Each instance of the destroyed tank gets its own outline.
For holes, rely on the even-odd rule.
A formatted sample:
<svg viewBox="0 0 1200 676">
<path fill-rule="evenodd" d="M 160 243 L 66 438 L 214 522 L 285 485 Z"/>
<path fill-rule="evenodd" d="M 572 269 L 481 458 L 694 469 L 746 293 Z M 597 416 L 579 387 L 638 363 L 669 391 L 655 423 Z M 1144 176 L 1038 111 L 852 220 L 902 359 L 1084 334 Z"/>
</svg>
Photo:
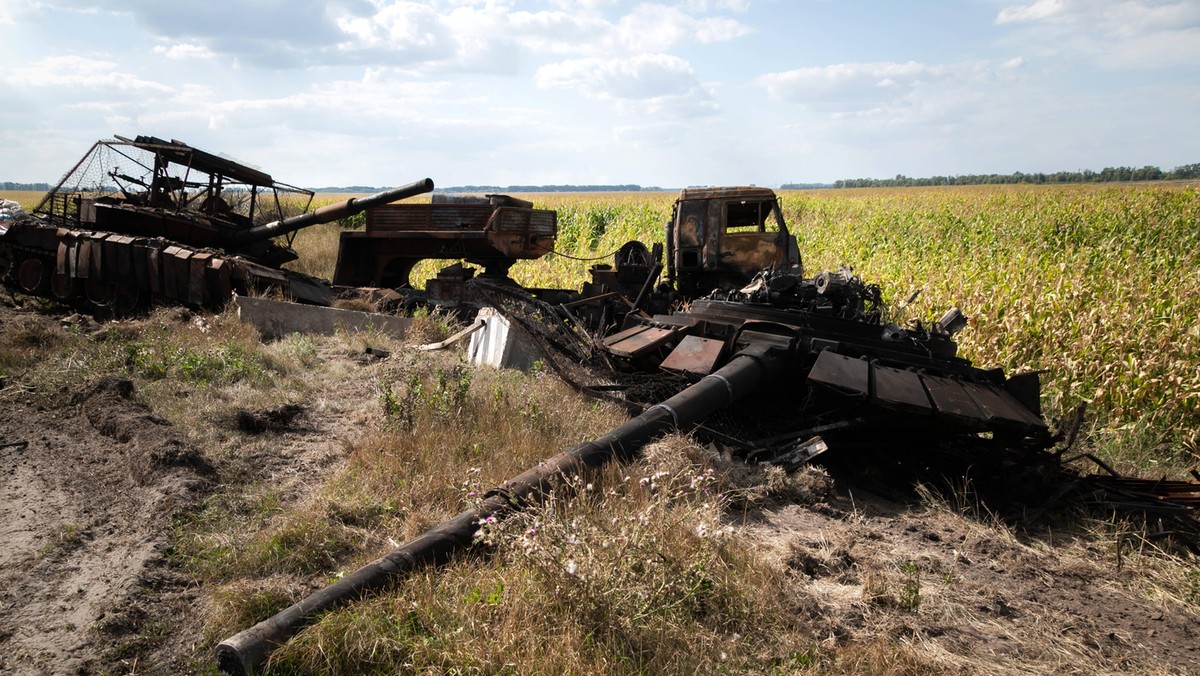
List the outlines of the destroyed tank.
<svg viewBox="0 0 1200 676">
<path fill-rule="evenodd" d="M 219 307 L 234 293 L 275 292 L 291 300 L 326 305 L 336 299 L 339 291 L 325 281 L 280 267 L 298 258 L 290 243 L 299 229 L 351 216 L 369 208 L 433 190 L 433 181 L 426 179 L 363 198 L 353 198 L 308 212 L 314 192 L 274 180 L 268 173 L 176 141 L 142 136 L 98 141 L 44 198 L 30 216 L 18 219 L 0 234 L 0 278 L 22 291 L 74 304 L 88 311 L 127 314 L 157 303 L 179 303 L 192 306 Z"/>
<path fill-rule="evenodd" d="M 935 321 L 897 324 L 878 286 L 865 283 L 849 267 L 805 277 L 796 246 L 772 192 L 761 187 L 684 190 L 667 229 L 668 259 L 664 266 L 662 247 L 630 242 L 615 254 L 613 264 L 597 265 L 580 295 L 561 290 L 526 290 L 477 278 L 465 282 L 540 348 L 547 365 L 580 390 L 612 400 L 614 391 L 637 415 L 607 433 L 548 458 L 487 492 L 464 511 L 278 613 L 220 642 L 216 652 L 217 667 L 226 674 L 257 673 L 275 650 L 311 622 L 344 605 L 388 588 L 395 580 L 480 545 L 479 527 L 535 504 L 570 477 L 635 458 L 647 444 L 671 432 L 692 432 L 750 460 L 793 469 L 827 451 L 847 463 L 899 471 L 922 467 L 946 447 L 963 455 L 959 476 L 987 462 L 1039 469 L 1039 461 L 1058 458 L 1045 452 L 1057 440 L 1040 416 L 1038 373 L 1007 375 L 1000 369 L 980 369 L 959 355 L 954 336 L 968 320 L 954 307 Z M 457 334 L 462 337 L 495 325 L 496 313 L 481 313 L 475 325 Z M 475 334 L 481 344 L 513 335 L 505 325 L 492 335 Z M 860 452 L 866 444 L 882 462 L 866 462 Z M 668 280 L 654 288 L 665 268 Z"/>
<path fill-rule="evenodd" d="M 915 295 L 897 309 L 885 307 L 880 287 L 864 282 L 848 267 L 808 275 L 776 195 L 769 188 L 749 187 L 687 188 L 680 193 L 665 231 L 666 248 L 629 241 L 615 254 L 613 263 L 594 266 L 581 294 L 569 297 L 538 293 L 568 327 L 583 327 L 600 343 L 617 381 L 605 391 L 622 390 L 639 405 L 651 405 L 719 371 L 746 349 L 769 350 L 778 375 L 771 387 L 748 397 L 744 409 L 723 411 L 705 426 L 715 439 L 736 440 L 743 453 L 757 459 L 785 456 L 817 434 L 839 446 L 849 446 L 881 429 L 891 430 L 898 443 L 931 444 L 950 437 L 985 438 L 997 448 L 1044 448 L 1051 435 L 1041 417 L 1039 375 L 1033 372 L 1008 376 L 999 368 L 978 368 L 960 355 L 953 336 L 967 324 L 967 316 L 953 307 L 936 320 L 899 322 L 903 307 L 915 300 Z"/>
</svg>

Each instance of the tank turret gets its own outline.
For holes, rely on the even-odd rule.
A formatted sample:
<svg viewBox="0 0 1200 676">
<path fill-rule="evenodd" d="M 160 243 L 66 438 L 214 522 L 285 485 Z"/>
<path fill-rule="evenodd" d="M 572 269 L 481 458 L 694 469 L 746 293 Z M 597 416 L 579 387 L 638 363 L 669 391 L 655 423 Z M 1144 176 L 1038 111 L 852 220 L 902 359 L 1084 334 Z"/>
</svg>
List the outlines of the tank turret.
<svg viewBox="0 0 1200 676">
<path fill-rule="evenodd" d="M 298 257 L 290 245 L 297 230 L 347 217 L 369 208 L 433 190 L 433 181 L 426 179 L 366 197 L 350 199 L 309 211 L 314 192 L 274 180 L 268 173 L 178 141 L 146 136 L 131 138 L 98 141 L 33 210 L 33 217 L 21 220 L 0 237 L 0 276 L 23 291 L 78 303 L 90 310 L 132 311 L 156 301 L 209 306 L 221 306 L 233 291 L 273 289 L 294 300 L 327 305 L 337 296 L 329 283 L 281 268 Z"/>
</svg>

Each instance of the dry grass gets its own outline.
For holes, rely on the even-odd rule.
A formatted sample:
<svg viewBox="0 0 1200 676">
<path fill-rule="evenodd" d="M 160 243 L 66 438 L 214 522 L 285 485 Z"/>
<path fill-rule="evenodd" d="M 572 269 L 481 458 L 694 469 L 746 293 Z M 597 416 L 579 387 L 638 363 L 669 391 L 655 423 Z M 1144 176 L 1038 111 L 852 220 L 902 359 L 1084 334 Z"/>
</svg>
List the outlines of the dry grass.
<svg viewBox="0 0 1200 676">
<path fill-rule="evenodd" d="M 714 673 L 774 664 L 800 666 L 813 657 L 811 637 L 791 614 L 782 574 L 756 557 L 724 520 L 725 488 L 734 486 L 710 464 L 696 464 L 694 449 L 676 439 L 635 465 L 574 479 L 540 508 L 501 523 L 482 524 L 480 538 L 489 558 L 466 561 L 401 582 L 396 593 L 365 601 L 348 612 L 331 615 L 284 648 L 274 659 L 273 668 L 286 672 L 379 673 L 401 670 L 567 673 Z"/>
</svg>

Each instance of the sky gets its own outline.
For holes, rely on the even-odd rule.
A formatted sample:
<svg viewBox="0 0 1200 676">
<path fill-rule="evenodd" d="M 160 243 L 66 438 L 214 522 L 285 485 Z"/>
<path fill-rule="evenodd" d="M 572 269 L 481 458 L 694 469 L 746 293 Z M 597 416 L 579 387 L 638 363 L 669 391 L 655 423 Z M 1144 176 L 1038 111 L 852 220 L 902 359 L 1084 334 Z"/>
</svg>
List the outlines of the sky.
<svg viewBox="0 0 1200 676">
<path fill-rule="evenodd" d="M 636 2 L 617 0 L 329 0 L 0 0 L 0 180 L 55 183 L 99 138 L 151 134 L 231 156 L 290 184 L 309 187 L 398 185 L 429 176 L 440 186 L 533 184 L 766 185 L 851 178 L 1057 171 L 1152 165 L 1167 169 L 1200 161 L 1200 0 L 667 0 Z"/>
</svg>

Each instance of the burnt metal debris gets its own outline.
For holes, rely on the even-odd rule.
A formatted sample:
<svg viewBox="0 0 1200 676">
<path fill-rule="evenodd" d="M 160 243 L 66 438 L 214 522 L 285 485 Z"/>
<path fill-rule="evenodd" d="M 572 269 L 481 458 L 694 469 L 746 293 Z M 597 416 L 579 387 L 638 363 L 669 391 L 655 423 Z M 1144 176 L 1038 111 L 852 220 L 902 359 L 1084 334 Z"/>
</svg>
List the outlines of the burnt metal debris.
<svg viewBox="0 0 1200 676">
<path fill-rule="evenodd" d="M 159 302 L 218 308 L 229 300 L 232 292 L 273 291 L 295 301 L 329 305 L 339 292 L 326 281 L 280 267 L 298 257 L 290 245 L 297 230 L 351 216 L 369 208 L 433 190 L 433 181 L 426 179 L 364 198 L 353 198 L 308 212 L 314 193 L 274 180 L 269 174 L 173 140 L 142 136 L 98 141 L 46 196 L 30 215 L 14 219 L 0 235 L 0 279 L 27 293 L 50 297 L 101 314 L 129 314 Z"/>
<path fill-rule="evenodd" d="M 541 348 L 550 367 L 578 390 L 624 404 L 636 416 L 608 434 L 559 454 L 493 490 L 478 508 L 467 511 L 318 593 L 221 643 L 217 654 L 221 670 L 240 673 L 259 669 L 272 651 L 320 613 L 472 545 L 478 522 L 535 503 L 563 477 L 636 456 L 644 445 L 671 430 L 691 431 L 731 453 L 792 468 L 810 461 L 872 456 L 900 473 L 940 460 L 945 467 L 990 469 L 1003 490 L 1017 495 L 1044 475 L 1060 474 L 1084 411 L 1053 434 L 1041 416 L 1039 373 L 977 367 L 959 355 L 954 337 L 968 319 L 954 307 L 935 320 L 899 322 L 915 294 L 893 309 L 884 305 L 882 289 L 859 278 L 851 268 L 808 272 L 775 192 L 761 187 L 688 188 L 679 193 L 661 243 L 628 242 L 613 254 L 612 262 L 594 265 L 581 289 L 524 289 L 507 276 L 512 264 L 552 253 L 558 233 L 557 213 L 508 196 L 458 197 L 435 195 L 428 204 L 389 204 L 434 189 L 430 180 L 308 211 L 314 193 L 275 181 L 269 174 L 177 142 L 143 136 L 98 142 L 29 216 L 7 210 L 0 231 L 0 279 L 25 292 L 49 296 L 102 314 L 132 312 L 158 302 L 217 307 L 235 291 L 274 290 L 287 299 L 324 305 L 343 295 L 363 295 L 400 308 L 431 306 L 467 315 L 490 305 Z M 1150 482 L 1114 476 L 1074 480 L 1058 496 L 1089 494 L 1093 503 L 1157 519 L 1162 533 L 1197 549 L 1193 514 L 1200 497 L 1199 482 Z M 297 230 L 365 211 L 365 228 L 342 232 L 333 283 L 283 269 L 296 255 L 290 246 Z M 419 290 L 408 279 L 415 264 L 432 258 L 452 262 Z"/>
</svg>

